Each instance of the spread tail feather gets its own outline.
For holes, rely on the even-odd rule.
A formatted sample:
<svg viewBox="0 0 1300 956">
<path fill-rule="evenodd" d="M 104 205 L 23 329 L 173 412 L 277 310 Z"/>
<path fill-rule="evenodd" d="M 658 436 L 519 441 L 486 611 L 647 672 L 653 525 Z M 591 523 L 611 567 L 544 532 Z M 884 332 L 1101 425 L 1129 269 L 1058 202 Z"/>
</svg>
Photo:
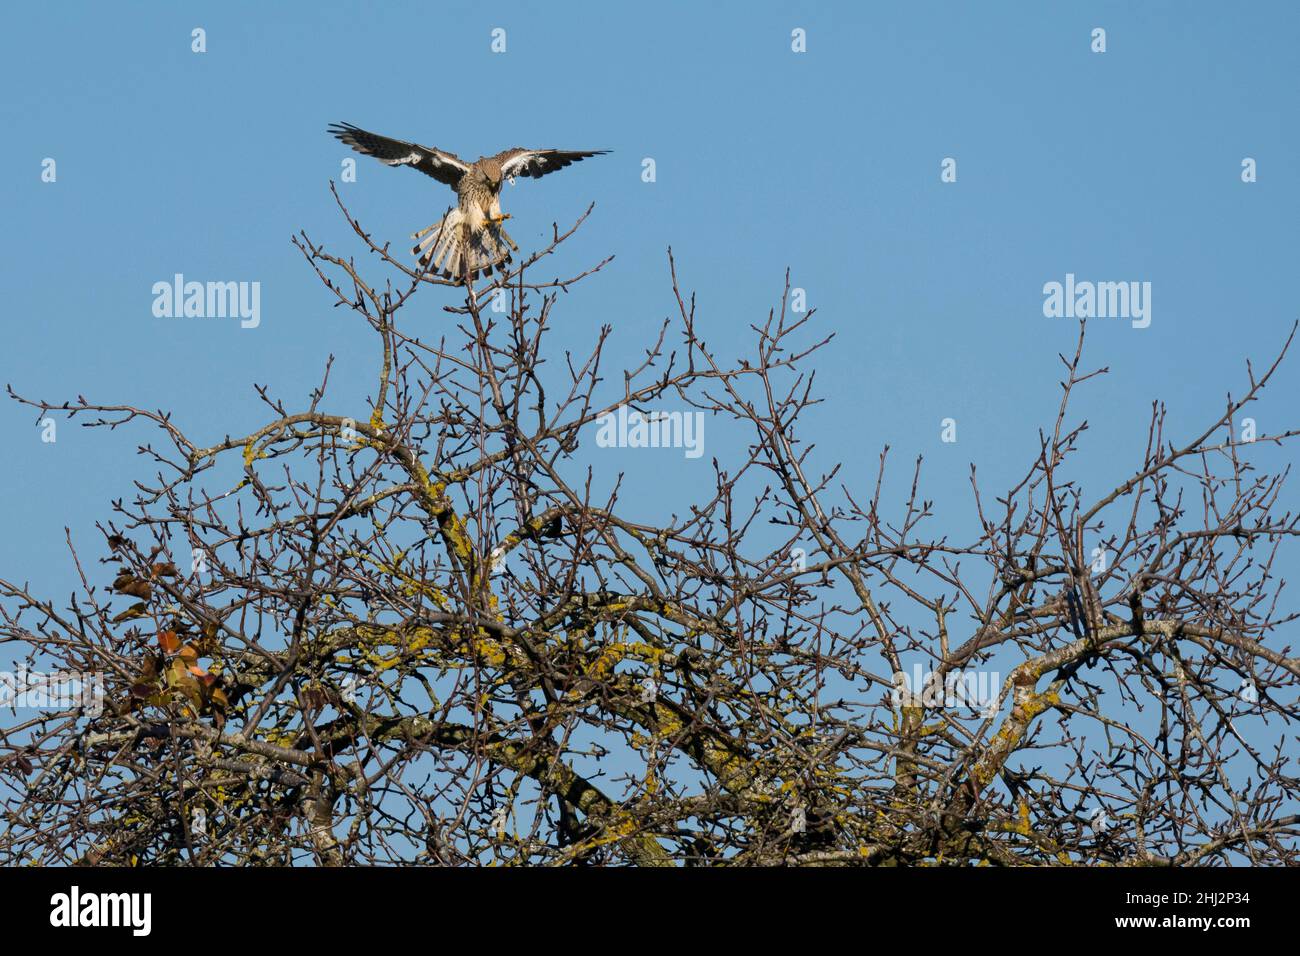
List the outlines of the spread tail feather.
<svg viewBox="0 0 1300 956">
<path fill-rule="evenodd" d="M 500 224 L 485 226 L 476 232 L 470 231 L 464 212 L 457 208 L 451 210 L 438 222 L 412 236 L 420 240 L 412 251 L 424 269 L 441 273 L 444 278 L 462 280 L 468 271 L 470 280 L 491 274 L 494 266 L 500 274 L 511 260 L 511 249 L 517 247 Z"/>
</svg>

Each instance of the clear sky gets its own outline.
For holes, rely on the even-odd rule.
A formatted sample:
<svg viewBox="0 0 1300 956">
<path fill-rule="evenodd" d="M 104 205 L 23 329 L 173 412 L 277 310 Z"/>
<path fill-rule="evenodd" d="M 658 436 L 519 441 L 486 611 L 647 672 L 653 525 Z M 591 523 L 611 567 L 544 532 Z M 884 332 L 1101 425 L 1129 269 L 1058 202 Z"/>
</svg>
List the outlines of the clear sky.
<svg viewBox="0 0 1300 956">
<path fill-rule="evenodd" d="M 506 194 L 514 238 L 526 249 L 595 200 L 593 219 L 557 260 L 556 269 L 576 273 L 612 251 L 615 264 L 560 303 L 552 348 L 582 347 L 606 321 L 631 354 L 673 309 L 664 250 L 672 245 L 684 286 L 696 290 L 710 345 L 736 356 L 780 293 L 786 267 L 837 342 L 815 360 L 823 398 L 806 431 L 852 487 L 869 488 L 881 445 L 890 443 L 901 465 L 925 455 L 924 491 L 957 532 L 970 529 L 969 462 L 998 490 L 1021 474 L 1057 407 L 1058 351 L 1073 348 L 1075 322 L 1043 316 L 1043 284 L 1066 278 L 1151 282 L 1151 326 L 1116 319 L 1093 322 L 1088 358 L 1112 373 L 1087 391 L 1078 411 L 1092 422 L 1079 473 L 1093 498 L 1139 462 L 1151 399 L 1167 401 L 1173 436 L 1199 431 L 1243 385 L 1245 358 L 1270 359 L 1300 313 L 1295 284 L 1300 205 L 1300 138 L 1296 107 L 1300 6 L 1292 3 L 1031 3 L 490 3 L 89 3 L 7 4 L 0 16 L 0 207 L 5 326 L 0 378 L 27 396 L 165 407 L 195 440 L 215 440 L 262 422 L 252 382 L 299 406 L 334 353 L 336 390 L 363 398 L 374 379 L 370 336 L 329 301 L 289 238 L 299 228 L 339 249 L 354 249 L 326 189 L 348 152 L 323 130 L 335 120 L 475 156 L 515 144 L 615 151 Z M 31 411 L 3 401 L 0 416 L 8 458 L 1 472 L 0 573 L 59 596 L 75 587 L 62 528 L 97 557 L 103 545 L 92 525 L 150 469 L 134 452 L 147 431 L 105 433 L 60 423 L 57 443 L 44 443 Z M 398 243 L 442 214 L 452 194 L 419 174 L 358 158 L 358 181 L 340 186 L 352 209 L 377 235 Z M 152 285 L 179 272 L 191 279 L 261 282 L 261 325 L 154 317 Z M 714 433 L 697 467 L 674 455 L 628 473 L 625 488 L 647 513 L 681 510 L 710 459 L 745 441 Z M 1300 354 L 1254 413 L 1262 433 L 1300 425 Z M 958 442 L 939 441 L 943 418 L 957 419 Z M 956 159 L 957 182 L 941 183 L 941 162 Z M 1258 182 L 1242 183 L 1243 158 L 1256 160 Z M 1091 52 L 1093 28 L 1106 29 L 1106 53 Z M 506 30 L 506 53 L 491 52 L 492 29 Z M 191 52 L 193 28 L 206 30 L 206 53 Z M 806 53 L 791 51 L 793 29 L 806 30 Z M 644 158 L 655 159 L 657 181 L 642 182 Z M 57 181 L 42 182 L 44 159 L 56 160 Z"/>
</svg>

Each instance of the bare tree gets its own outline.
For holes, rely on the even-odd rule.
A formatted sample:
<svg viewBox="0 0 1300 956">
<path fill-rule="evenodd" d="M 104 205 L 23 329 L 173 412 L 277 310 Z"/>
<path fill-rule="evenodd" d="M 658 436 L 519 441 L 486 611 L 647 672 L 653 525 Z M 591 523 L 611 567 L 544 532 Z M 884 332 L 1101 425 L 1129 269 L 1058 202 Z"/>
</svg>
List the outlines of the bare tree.
<svg viewBox="0 0 1300 956">
<path fill-rule="evenodd" d="M 130 500 L 113 503 L 98 564 L 76 559 L 83 590 L 63 607 L 18 583 L 0 580 L 0 643 L 33 671 L 103 675 L 104 705 L 8 711 L 0 738 L 1 862 L 12 864 L 482 863 L 696 865 L 845 864 L 1297 864 L 1295 739 L 1300 662 L 1275 633 L 1296 619 L 1279 608 L 1278 550 L 1297 534 L 1297 517 L 1280 509 L 1284 476 L 1252 467 L 1254 449 L 1294 437 L 1295 431 L 1237 441 L 1232 424 L 1272 378 L 1284 353 L 1197 436 L 1167 437 L 1164 406 L 1152 405 L 1146 454 L 1123 483 L 1097 494 L 1072 475 L 1088 427 L 1069 411 L 1074 393 L 1104 371 L 1085 368 L 1083 327 L 1065 369 L 1060 402 L 1018 484 L 991 498 L 970 474 L 981 534 L 957 545 L 919 494 L 919 460 L 904 501 L 883 502 L 888 448 L 874 477 L 844 479 L 801 439 L 799 417 L 816 399 L 809 367 L 826 341 L 811 317 L 780 307 L 752 326 L 752 354 L 732 363 L 712 351 L 668 257 L 677 308 L 635 367 L 608 373 L 606 326 L 582 354 L 548 352 L 547 332 L 568 291 L 606 264 L 565 280 L 536 278 L 584 217 L 495 284 L 453 284 L 410 268 L 373 239 L 339 202 L 363 250 L 388 276 L 379 284 L 302 233 L 295 242 L 331 297 L 372 329 L 378 373 L 365 409 L 328 393 L 330 365 L 305 404 L 290 406 L 261 390 L 267 422 L 246 435 L 191 438 L 169 413 L 125 406 L 18 400 L 96 427 L 153 426 L 158 436 L 140 448 L 154 473 Z M 749 435 L 747 453 L 713 473 L 687 514 L 633 521 L 614 477 L 580 464 L 596 428 L 621 406 L 648 413 L 668 403 Z M 977 701 L 970 678 L 1000 667 L 1008 674 Z M 919 661 L 930 674 L 919 684 L 906 676 Z"/>
</svg>

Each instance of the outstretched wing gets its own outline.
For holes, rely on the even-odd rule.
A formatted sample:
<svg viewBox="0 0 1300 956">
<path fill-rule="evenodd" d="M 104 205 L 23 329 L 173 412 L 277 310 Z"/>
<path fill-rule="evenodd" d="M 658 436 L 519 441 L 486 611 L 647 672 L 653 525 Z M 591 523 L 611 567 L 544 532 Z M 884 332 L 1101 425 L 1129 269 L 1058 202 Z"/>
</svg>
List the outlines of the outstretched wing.
<svg viewBox="0 0 1300 956">
<path fill-rule="evenodd" d="M 606 154 L 609 150 L 575 151 L 566 151 L 554 149 L 533 149 L 515 148 L 504 151 L 493 158 L 501 165 L 503 175 L 511 179 L 518 176 L 539 178 L 549 173 L 562 169 L 571 164 L 592 156 Z"/>
<path fill-rule="evenodd" d="M 389 166 L 404 165 L 410 166 L 454 188 L 470 166 L 451 153 L 374 134 L 348 123 L 331 124 L 327 131 L 356 151 L 376 158 Z"/>
</svg>

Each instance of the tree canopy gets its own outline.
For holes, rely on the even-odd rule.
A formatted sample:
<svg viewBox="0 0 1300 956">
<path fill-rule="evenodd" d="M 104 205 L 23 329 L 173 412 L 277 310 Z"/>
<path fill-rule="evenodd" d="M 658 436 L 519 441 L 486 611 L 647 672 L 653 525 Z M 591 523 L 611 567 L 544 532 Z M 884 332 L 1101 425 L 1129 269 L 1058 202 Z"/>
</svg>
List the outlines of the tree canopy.
<svg viewBox="0 0 1300 956">
<path fill-rule="evenodd" d="M 1287 442 L 1294 431 L 1241 440 L 1233 423 L 1277 371 L 1291 339 L 1197 435 L 1167 435 L 1165 407 L 1152 405 L 1145 454 L 1115 488 L 1086 489 L 1071 470 L 1090 445 L 1070 402 L 1082 388 L 1105 388 L 1085 360 L 1084 331 L 1063 364 L 1060 405 L 1022 423 L 1040 442 L 1015 486 L 989 491 L 970 472 L 978 534 L 960 541 L 918 491 L 921 462 L 906 466 L 911 494 L 885 501 L 887 449 L 875 477 L 841 476 L 834 451 L 804 442 L 799 417 L 818 400 L 812 369 L 831 336 L 813 313 L 791 311 L 788 296 L 752 326 L 752 352 L 733 362 L 711 350 L 693 300 L 668 266 L 676 308 L 634 367 L 609 369 L 609 325 L 593 331 L 586 353 L 556 352 L 547 334 L 570 293 L 604 280 L 602 262 L 571 278 L 537 278 L 585 216 L 497 282 L 459 285 L 413 269 L 377 243 L 339 201 L 362 262 L 300 235 L 294 240 L 330 300 L 370 328 L 377 370 L 367 406 L 333 398 L 327 365 L 318 390 L 295 405 L 262 391 L 266 422 L 246 434 L 192 436 L 165 410 L 15 398 L 94 426 L 154 429 L 140 450 L 153 473 L 104 518 L 102 553 L 76 556 L 83 591 L 62 603 L 31 585 L 0 579 L 0 645 L 34 671 L 100 675 L 103 705 L 8 712 L 0 735 L 1 863 L 139 864 L 1154 865 L 1300 863 L 1294 741 L 1300 661 L 1280 639 L 1295 617 L 1281 609 L 1275 561 L 1297 534 L 1297 518 L 1279 507 L 1284 477 L 1251 464 L 1255 448 Z M 590 451 L 605 416 L 672 407 L 746 437 L 742 456 L 699 466 L 707 476 L 689 510 L 648 521 Z"/>
</svg>

